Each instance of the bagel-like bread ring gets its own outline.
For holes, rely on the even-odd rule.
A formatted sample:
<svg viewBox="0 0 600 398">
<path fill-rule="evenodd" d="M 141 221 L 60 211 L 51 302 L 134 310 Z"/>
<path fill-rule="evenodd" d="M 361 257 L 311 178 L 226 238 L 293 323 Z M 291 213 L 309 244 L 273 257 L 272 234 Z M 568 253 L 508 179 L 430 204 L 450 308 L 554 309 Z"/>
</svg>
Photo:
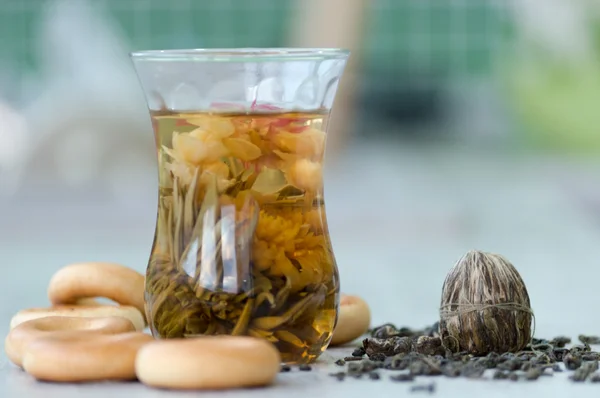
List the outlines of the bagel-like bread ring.
<svg viewBox="0 0 600 398">
<path fill-rule="evenodd" d="M 102 297 L 110 299 L 122 305 L 134 306 L 144 315 L 144 299 L 145 277 L 137 271 L 119 264 L 103 262 L 72 263 L 62 268 L 53 275 L 48 285 L 48 298 L 53 305 L 70 304 L 76 304 L 78 300 L 86 298 Z"/>
<path fill-rule="evenodd" d="M 12 329 L 21 323 L 30 320 L 44 317 L 53 316 L 84 317 L 105 317 L 118 316 L 128 319 L 134 326 L 137 331 L 142 331 L 145 327 L 145 318 L 136 307 L 128 306 L 96 305 L 87 306 L 68 305 L 61 305 L 57 306 L 44 308 L 33 308 L 21 310 L 12 317 L 10 324 L 10 328 Z"/>
<path fill-rule="evenodd" d="M 361 336 L 368 330 L 371 320 L 371 314 L 368 304 L 361 298 L 357 296 L 343 294 L 340 299 L 340 303 L 338 319 L 330 344 L 332 346 L 344 344 L 349 342 Z"/>
<path fill-rule="evenodd" d="M 139 380 L 152 387 L 187 390 L 194 389 L 219 389 L 253 387 L 267 385 L 271 383 L 279 372 L 281 360 L 280 355 L 276 348 L 266 340 L 247 336 L 233 336 L 218 335 L 183 339 L 158 340 L 145 346 L 139 351 L 136 361 L 136 373 Z"/>
<path fill-rule="evenodd" d="M 135 380 L 135 358 L 138 351 L 142 346 L 154 340 L 152 336 L 139 332 L 135 332 L 116 334 L 90 334 L 74 332 L 69 333 L 37 338 L 29 344 L 23 355 L 23 369 L 38 380 L 61 382 L 81 382 L 131 380 Z"/>
<path fill-rule="evenodd" d="M 130 332 L 135 331 L 134 325 L 128 319 L 121 317 L 104 317 L 92 318 L 51 316 L 31 320 L 21 323 L 10 331 L 5 340 L 5 352 L 8 358 L 17 366 L 22 367 L 22 356 L 28 345 L 37 338 L 61 333 L 66 334 L 73 331 L 80 333 L 93 334 L 112 334 Z"/>
<path fill-rule="evenodd" d="M 73 305 L 86 306 L 92 306 L 103 305 L 95 298 L 83 298 L 76 300 L 76 302 L 72 304 L 75 304 Z"/>
</svg>

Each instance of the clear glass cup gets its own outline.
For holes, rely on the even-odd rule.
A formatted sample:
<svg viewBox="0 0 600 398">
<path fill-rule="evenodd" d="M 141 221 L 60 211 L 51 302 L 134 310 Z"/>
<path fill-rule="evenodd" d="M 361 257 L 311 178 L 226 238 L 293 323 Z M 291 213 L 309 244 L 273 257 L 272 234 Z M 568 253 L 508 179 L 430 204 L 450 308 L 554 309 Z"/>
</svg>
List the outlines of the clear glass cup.
<svg viewBox="0 0 600 398">
<path fill-rule="evenodd" d="M 153 335 L 158 338 L 178 338 L 215 334 L 248 335 L 268 339 L 280 350 L 283 363 L 297 364 L 313 362 L 328 346 L 337 321 L 339 301 L 339 276 L 326 221 L 322 172 L 327 136 L 327 123 L 349 52 L 339 49 L 203 49 L 134 52 L 131 57 L 145 95 L 154 130 L 158 160 L 159 202 L 154 240 L 146 276 L 146 314 Z"/>
</svg>

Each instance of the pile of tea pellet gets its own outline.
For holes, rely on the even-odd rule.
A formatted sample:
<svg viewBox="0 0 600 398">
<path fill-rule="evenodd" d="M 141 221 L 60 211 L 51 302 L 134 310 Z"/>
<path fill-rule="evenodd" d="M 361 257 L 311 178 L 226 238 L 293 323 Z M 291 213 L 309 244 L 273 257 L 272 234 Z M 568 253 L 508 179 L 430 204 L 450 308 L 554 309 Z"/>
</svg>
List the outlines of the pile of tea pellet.
<svg viewBox="0 0 600 398">
<path fill-rule="evenodd" d="M 591 350 L 590 344 L 600 344 L 600 337 L 579 335 L 581 344 L 566 348 L 571 342 L 571 338 L 560 336 L 551 340 L 535 339 L 522 351 L 515 353 L 491 353 L 485 356 L 475 356 L 465 352 L 453 353 L 446 350 L 442 345 L 437 324 L 422 330 L 412 330 L 408 328 L 397 328 L 392 324 L 385 324 L 369 331 L 371 337 L 365 338 L 362 342 L 362 346 L 355 349 L 350 356 L 337 360 L 335 364 L 345 369 L 329 374 L 341 381 L 348 377 L 359 379 L 380 380 L 386 372 L 393 382 L 414 382 L 417 376 L 443 376 L 453 378 L 461 377 L 471 379 L 490 379 L 484 375 L 487 369 L 493 369 L 492 379 L 513 381 L 524 380 L 536 380 L 541 377 L 551 376 L 556 372 L 563 372 L 562 362 L 566 370 L 572 372 L 569 378 L 574 382 L 600 382 L 599 362 L 600 353 Z M 418 386 L 422 389 L 432 389 L 434 385 Z"/>
</svg>

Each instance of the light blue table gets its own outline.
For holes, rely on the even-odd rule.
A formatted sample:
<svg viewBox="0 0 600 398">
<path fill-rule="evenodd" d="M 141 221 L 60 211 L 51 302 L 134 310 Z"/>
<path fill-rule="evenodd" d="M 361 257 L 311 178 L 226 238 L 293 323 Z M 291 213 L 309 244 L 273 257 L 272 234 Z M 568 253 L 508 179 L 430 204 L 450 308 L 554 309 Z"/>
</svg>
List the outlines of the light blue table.
<svg viewBox="0 0 600 398">
<path fill-rule="evenodd" d="M 372 147 L 363 147 L 328 169 L 326 193 L 330 229 L 341 273 L 343 292 L 361 294 L 372 306 L 374 325 L 391 321 L 403 326 L 422 327 L 436 321 L 442 283 L 446 273 L 463 253 L 472 248 L 499 252 L 511 259 L 526 281 L 536 318 L 536 335 L 544 338 L 564 333 L 576 339 L 579 333 L 600 334 L 600 318 L 596 293 L 600 272 L 600 212 L 590 212 L 587 198 L 600 197 L 600 168 L 598 164 L 562 165 L 551 159 L 504 158 L 481 152 L 466 154 L 462 152 Z M 110 203 L 94 204 L 93 199 L 59 203 L 60 195 L 50 190 L 16 201 L 1 203 L 0 261 L 4 276 L 0 279 L 0 322 L 4 338 L 10 317 L 21 308 L 47 305 L 45 290 L 49 278 L 60 266 L 77 261 L 104 260 L 120 262 L 143 272 L 151 244 L 154 224 L 155 187 L 143 185 L 138 192 L 151 198 L 130 209 L 115 207 Z M 0 398 L 141 397 L 201 396 L 206 397 L 309 397 L 320 392 L 329 397 L 371 396 L 376 397 L 409 395 L 409 384 L 390 382 L 385 372 L 381 381 L 349 379 L 341 383 L 326 374 L 339 369 L 332 361 L 350 353 L 352 348 L 329 350 L 311 372 L 294 372 L 279 375 L 275 386 L 265 389 L 216 393 L 172 393 L 147 388 L 137 383 L 78 385 L 59 385 L 36 382 L 0 357 Z M 446 397 L 494 397 L 571 396 L 600 393 L 600 385 L 572 383 L 564 372 L 535 382 L 484 381 L 438 378 L 421 381 L 435 381 L 438 395 Z"/>
</svg>

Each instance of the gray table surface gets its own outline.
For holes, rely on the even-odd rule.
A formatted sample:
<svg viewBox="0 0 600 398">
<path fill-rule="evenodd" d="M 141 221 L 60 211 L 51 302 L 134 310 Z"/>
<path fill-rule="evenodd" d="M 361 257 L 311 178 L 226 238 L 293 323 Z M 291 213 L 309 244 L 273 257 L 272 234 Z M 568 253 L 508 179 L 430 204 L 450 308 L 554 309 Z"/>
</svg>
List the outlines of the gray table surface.
<svg viewBox="0 0 600 398">
<path fill-rule="evenodd" d="M 329 166 L 326 182 L 327 213 L 344 292 L 362 295 L 372 307 L 373 324 L 389 322 L 418 328 L 436 322 L 442 283 L 447 272 L 465 251 L 474 248 L 502 253 L 514 262 L 527 284 L 536 318 L 536 337 L 549 337 L 564 333 L 576 339 L 579 333 L 600 334 L 597 291 L 600 267 L 600 162 L 560 161 L 552 158 L 494 154 L 481 151 L 417 149 L 410 147 L 364 147 L 350 151 L 350 155 Z M 155 186 L 139 186 L 139 194 L 151 198 L 127 209 L 96 198 L 65 199 L 59 191 L 40 191 L 1 203 L 0 257 L 4 274 L 0 281 L 0 320 L 2 337 L 6 334 L 10 317 L 20 309 L 47 305 L 46 285 L 53 272 L 71 262 L 100 260 L 121 262 L 143 273 L 150 248 L 154 226 Z M 408 384 L 389 382 L 386 372 L 381 381 L 361 380 L 336 381 L 327 374 L 339 368 L 332 361 L 351 352 L 352 346 L 328 350 L 311 372 L 294 372 L 279 375 L 274 385 L 265 389 L 235 391 L 178 393 L 151 389 L 137 383 L 65 385 L 37 382 L 16 368 L 0 353 L 0 397 L 60 398 L 79 397 L 124 397 L 219 396 L 304 397 L 319 393 L 333 397 L 410 395 Z M 437 396 L 490 397 L 563 396 L 569 394 L 599 394 L 600 384 L 574 384 L 565 372 L 533 382 L 508 382 L 488 380 L 472 380 L 436 378 L 417 382 L 435 381 Z"/>
</svg>

